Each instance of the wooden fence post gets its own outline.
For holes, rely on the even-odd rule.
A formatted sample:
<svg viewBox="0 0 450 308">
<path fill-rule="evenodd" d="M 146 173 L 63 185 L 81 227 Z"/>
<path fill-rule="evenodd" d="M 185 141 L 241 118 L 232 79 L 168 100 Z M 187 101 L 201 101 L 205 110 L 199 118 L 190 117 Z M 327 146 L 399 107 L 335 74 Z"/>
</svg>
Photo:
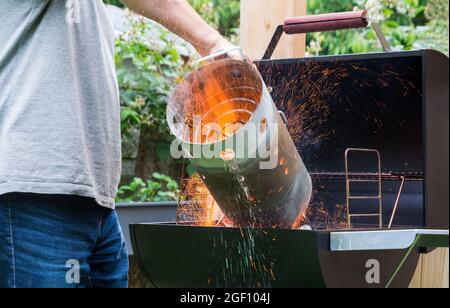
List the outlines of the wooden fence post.
<svg viewBox="0 0 450 308">
<path fill-rule="evenodd" d="M 241 40 L 241 46 L 248 55 L 253 59 L 257 60 L 261 58 L 268 45 L 277 26 L 283 23 L 284 19 L 289 17 L 306 15 L 306 0 L 241 0 L 241 28 L 240 32 Z M 273 57 L 275 59 L 284 58 L 303 57 L 305 53 L 305 46 L 306 40 L 305 35 L 294 35 L 290 36 L 284 35 Z"/>
<path fill-rule="evenodd" d="M 418 267 L 415 274 L 412 282 L 410 286 L 412 288 L 449 288 L 449 249 L 437 249 L 430 254 L 421 256 Z"/>
</svg>

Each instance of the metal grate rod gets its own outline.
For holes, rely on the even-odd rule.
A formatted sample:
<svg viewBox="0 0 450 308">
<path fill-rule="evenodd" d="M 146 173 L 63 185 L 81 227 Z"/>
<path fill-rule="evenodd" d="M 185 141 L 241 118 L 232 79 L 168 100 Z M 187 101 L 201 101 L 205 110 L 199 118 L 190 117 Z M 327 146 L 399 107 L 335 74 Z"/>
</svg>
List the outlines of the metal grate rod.
<svg viewBox="0 0 450 308">
<path fill-rule="evenodd" d="M 397 197 L 395 203 L 394 207 L 390 220 L 388 227 L 388 229 L 391 229 L 393 224 L 394 219 L 397 211 L 400 200 L 401 195 L 403 191 L 404 186 L 406 178 L 403 176 L 401 178 L 401 183 Z"/>
</svg>

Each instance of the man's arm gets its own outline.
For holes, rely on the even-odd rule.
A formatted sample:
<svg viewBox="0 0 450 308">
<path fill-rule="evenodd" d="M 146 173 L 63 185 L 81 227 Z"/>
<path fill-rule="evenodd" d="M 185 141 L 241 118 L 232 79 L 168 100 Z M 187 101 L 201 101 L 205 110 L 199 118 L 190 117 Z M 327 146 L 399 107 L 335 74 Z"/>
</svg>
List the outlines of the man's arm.
<svg viewBox="0 0 450 308">
<path fill-rule="evenodd" d="M 201 55 L 205 56 L 226 48 L 231 47 L 231 44 L 227 41 L 214 29 L 205 22 L 189 4 L 186 0 L 122 0 L 129 8 L 142 15 L 160 23 L 192 44 Z"/>
</svg>

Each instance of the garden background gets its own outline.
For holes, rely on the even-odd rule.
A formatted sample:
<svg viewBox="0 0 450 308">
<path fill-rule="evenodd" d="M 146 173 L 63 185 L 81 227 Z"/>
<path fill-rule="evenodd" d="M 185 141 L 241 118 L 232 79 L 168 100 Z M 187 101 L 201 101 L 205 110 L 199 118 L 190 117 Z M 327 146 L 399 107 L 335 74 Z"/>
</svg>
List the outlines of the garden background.
<svg viewBox="0 0 450 308">
<path fill-rule="evenodd" d="M 178 183 L 182 174 L 193 174 L 192 167 L 170 157 L 169 147 L 172 140 L 165 119 L 166 104 L 171 91 L 190 69 L 191 60 L 197 56 L 191 46 L 175 38 L 165 29 L 127 12 L 125 17 L 127 26 L 125 31 L 117 35 L 116 46 L 116 58 L 117 74 L 121 93 L 123 149 L 123 162 L 124 168 L 118 202 L 168 201 L 177 199 Z M 383 29 L 395 50 L 405 50 L 431 48 L 449 54 L 449 1 L 443 0 L 308 0 L 308 13 L 313 14 L 344 11 L 365 8 L 369 10 L 372 17 L 382 22 Z M 309 34 L 307 38 L 307 55 L 341 54 L 367 52 L 380 50 L 375 34 L 368 29 Z M 195 9 L 211 24 L 234 43 L 239 43 L 240 0 L 189 0 Z M 104 0 L 105 3 L 123 7 L 119 0 Z"/>
</svg>

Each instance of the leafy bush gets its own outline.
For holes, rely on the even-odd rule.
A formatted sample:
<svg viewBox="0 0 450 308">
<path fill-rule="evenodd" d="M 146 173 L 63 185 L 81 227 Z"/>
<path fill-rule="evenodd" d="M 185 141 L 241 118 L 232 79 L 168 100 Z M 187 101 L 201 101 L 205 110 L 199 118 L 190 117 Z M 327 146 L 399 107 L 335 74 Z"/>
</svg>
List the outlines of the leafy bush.
<svg viewBox="0 0 450 308">
<path fill-rule="evenodd" d="M 449 53 L 449 2 L 446 0 L 428 0 L 427 7 L 425 11 L 425 16 L 429 21 L 428 26 L 422 33 L 420 40 L 415 44 L 419 48 L 431 48 L 442 51 L 448 55 Z"/>
<path fill-rule="evenodd" d="M 210 24 L 216 27 L 219 32 L 223 35 L 229 37 L 237 33 L 239 27 L 240 17 L 240 0 L 188 0 L 197 12 Z"/>
<path fill-rule="evenodd" d="M 134 178 L 132 182 L 119 188 L 118 196 L 116 200 L 118 202 L 158 202 L 175 201 L 178 199 L 179 191 L 179 187 L 176 181 L 174 181 L 171 177 L 157 173 L 153 173 L 152 178 L 146 181 L 140 178 Z"/>
<path fill-rule="evenodd" d="M 240 0 L 187 0 L 205 20 L 210 24 L 216 27 L 219 32 L 228 37 L 235 35 L 239 28 L 240 14 Z M 119 0 L 103 0 L 104 3 L 115 5 L 120 7 L 124 7 L 123 3 Z"/>
<path fill-rule="evenodd" d="M 103 0 L 104 3 L 114 5 L 119 7 L 123 7 L 124 6 L 122 2 L 119 0 Z"/>
<path fill-rule="evenodd" d="M 115 60 L 119 85 L 122 110 L 121 115 L 122 135 L 129 138 L 133 129 L 149 128 L 158 136 L 162 139 L 170 137 L 165 115 L 168 98 L 177 81 L 183 76 L 186 70 L 186 66 L 175 46 L 167 38 L 168 31 L 163 28 L 147 22 L 143 19 L 129 12 L 127 16 L 127 21 L 130 25 L 130 30 L 120 36 L 116 41 L 116 51 Z"/>
<path fill-rule="evenodd" d="M 354 10 L 355 9 L 367 9 L 373 19 L 380 21 L 385 32 L 392 46 L 398 50 L 409 50 L 417 48 L 433 48 L 448 53 L 448 1 L 440 0 L 336 0 L 329 1 L 314 0 L 308 0 L 309 13 L 314 14 Z M 361 30 L 338 31 L 323 33 L 308 34 L 308 53 L 313 54 L 337 54 L 366 52 L 379 50 L 379 44 L 376 36 L 371 29 Z"/>
<path fill-rule="evenodd" d="M 138 150 L 135 159 L 134 171 L 129 172 L 123 180 L 128 181 L 129 176 L 134 176 L 144 179 L 155 170 L 162 170 L 166 173 L 172 175 L 179 173 L 180 163 L 170 160 L 170 153 L 169 148 L 173 138 L 170 134 L 166 119 L 166 108 L 170 93 L 190 68 L 178 51 L 179 46 L 174 46 L 174 37 L 169 35 L 166 29 L 132 13 L 127 10 L 126 19 L 130 30 L 117 37 L 115 61 L 120 91 L 122 137 L 125 141 L 124 146 L 134 147 Z M 148 200 L 148 189 L 142 189 L 142 200 Z M 165 200 L 158 192 L 152 201 Z M 133 199 L 140 199 L 137 192 Z M 191 49 L 185 47 L 185 52 L 189 53 Z"/>
</svg>

